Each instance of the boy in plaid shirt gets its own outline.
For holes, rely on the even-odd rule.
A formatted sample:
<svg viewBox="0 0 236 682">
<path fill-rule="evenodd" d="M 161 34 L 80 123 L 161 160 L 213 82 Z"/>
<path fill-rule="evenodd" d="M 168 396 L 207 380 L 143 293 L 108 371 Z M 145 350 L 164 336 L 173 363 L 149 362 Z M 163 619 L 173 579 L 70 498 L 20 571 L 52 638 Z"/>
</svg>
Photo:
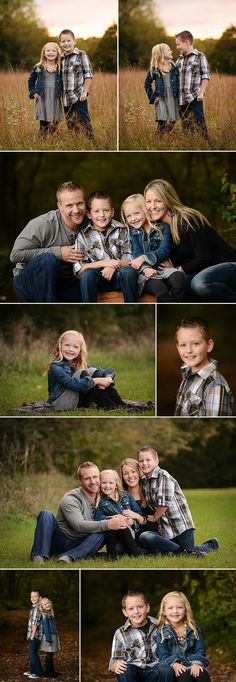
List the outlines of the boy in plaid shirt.
<svg viewBox="0 0 236 682">
<path fill-rule="evenodd" d="M 183 128 L 187 131 L 193 129 L 193 124 L 197 125 L 206 140 L 208 140 L 208 134 L 203 107 L 203 99 L 210 77 L 209 66 L 205 54 L 193 48 L 193 36 L 189 31 L 185 30 L 176 35 L 176 46 L 180 53 L 180 55 L 176 62 L 179 72 L 179 97 L 180 113 Z"/>
<path fill-rule="evenodd" d="M 93 73 L 90 61 L 88 55 L 83 51 L 75 47 L 75 37 L 73 32 L 68 29 L 64 29 L 59 36 L 60 46 L 62 50 L 61 64 L 62 66 L 63 92 L 63 103 L 66 116 L 68 129 L 78 129 L 80 124 L 84 129 L 87 136 L 92 141 L 94 137 L 91 122 L 88 110 L 88 104 L 87 100 L 91 83 L 93 77 Z"/>
<path fill-rule="evenodd" d="M 37 590 L 32 590 L 30 596 L 32 606 L 29 615 L 27 630 L 27 640 L 29 644 L 29 650 L 30 670 L 22 674 L 28 679 L 37 679 L 43 676 L 43 672 L 39 656 L 38 651 L 42 637 L 42 615 L 40 607 L 40 592 Z"/>
</svg>

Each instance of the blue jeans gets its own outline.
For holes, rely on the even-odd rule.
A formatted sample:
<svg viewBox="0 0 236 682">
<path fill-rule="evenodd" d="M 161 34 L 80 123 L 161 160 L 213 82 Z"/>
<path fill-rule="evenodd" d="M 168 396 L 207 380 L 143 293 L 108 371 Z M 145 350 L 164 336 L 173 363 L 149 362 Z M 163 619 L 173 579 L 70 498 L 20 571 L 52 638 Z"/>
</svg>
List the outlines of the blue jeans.
<svg viewBox="0 0 236 682">
<path fill-rule="evenodd" d="M 138 273 L 139 272 L 129 266 L 125 266 L 120 268 L 115 272 L 110 281 L 109 281 L 102 277 L 101 269 L 94 268 L 90 268 L 84 271 L 79 278 L 81 294 L 83 302 L 97 302 L 97 293 L 100 291 L 118 291 L 122 290 L 125 302 L 133 303 L 138 301 Z"/>
<path fill-rule="evenodd" d="M 81 302 L 80 285 L 79 281 L 72 275 L 71 278 L 60 278 L 61 264 L 57 257 L 51 253 L 46 253 L 37 256 L 28 262 L 20 274 L 15 277 L 13 283 L 13 289 L 18 298 L 23 301 L 41 303 L 68 302 Z"/>
<path fill-rule="evenodd" d="M 196 546 L 194 542 L 194 533 L 193 529 L 186 529 L 184 532 L 172 539 L 162 537 L 159 533 L 152 531 L 144 531 L 139 538 L 139 544 L 147 549 L 152 550 L 161 554 L 170 554 L 168 553 L 178 554 L 182 553 L 184 550 L 189 551 L 199 550 L 207 552 L 218 548 L 218 543 L 213 539 L 206 541 L 200 545 Z"/>
<path fill-rule="evenodd" d="M 118 682 L 175 682 L 175 674 L 173 669 L 169 665 L 165 664 L 161 664 L 157 663 L 155 666 L 142 668 L 133 664 L 128 664 L 127 670 L 124 673 L 117 675 Z"/>
<path fill-rule="evenodd" d="M 84 128 L 85 132 L 89 139 L 93 139 L 93 132 L 90 118 L 88 110 L 88 105 L 87 100 L 82 101 L 78 100 L 75 103 L 69 106 L 64 106 L 65 113 L 67 122 L 67 126 L 69 130 L 74 130 L 72 129 L 78 130 L 80 125 Z"/>
<path fill-rule="evenodd" d="M 31 552 L 31 558 L 40 555 L 47 559 L 51 555 L 61 556 L 65 554 L 75 561 L 96 554 L 103 545 L 104 543 L 104 534 L 100 532 L 91 533 L 86 536 L 88 537 L 73 540 L 64 534 L 59 527 L 55 516 L 47 510 L 44 510 L 39 513 L 36 526 L 34 540 Z"/>
<path fill-rule="evenodd" d="M 38 653 L 38 651 L 40 644 L 40 640 L 38 639 L 34 639 L 32 640 L 28 640 L 29 644 L 29 653 L 30 667 L 31 673 L 32 673 L 39 676 L 39 677 L 43 677 L 43 672 L 40 660 Z"/>
<path fill-rule="evenodd" d="M 208 132 L 205 120 L 203 104 L 203 101 L 198 101 L 196 97 L 192 102 L 180 106 L 180 115 L 183 129 L 191 132 L 197 125 L 203 136 L 208 141 Z"/>
<path fill-rule="evenodd" d="M 219 302 L 236 302 L 236 263 L 231 262 L 227 262 L 208 267 L 194 276 L 191 282 L 191 288 L 195 294 L 196 294 L 203 300 Z"/>
</svg>

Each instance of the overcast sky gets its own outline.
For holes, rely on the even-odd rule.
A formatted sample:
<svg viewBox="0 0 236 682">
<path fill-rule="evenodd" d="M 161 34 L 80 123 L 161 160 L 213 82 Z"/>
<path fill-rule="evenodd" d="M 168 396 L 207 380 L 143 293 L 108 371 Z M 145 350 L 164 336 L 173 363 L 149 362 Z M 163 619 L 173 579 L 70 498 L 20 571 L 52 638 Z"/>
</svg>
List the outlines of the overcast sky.
<svg viewBox="0 0 236 682">
<path fill-rule="evenodd" d="M 232 24 L 236 24 L 236 4 L 235 0 L 156 0 L 157 10 L 158 15 L 162 20 L 167 32 L 172 35 L 182 30 L 186 29 L 190 30 L 193 35 L 200 38 L 212 37 L 219 38 L 223 31 Z"/>
<path fill-rule="evenodd" d="M 39 16 L 48 29 L 51 35 L 57 35 L 63 28 L 71 28 L 77 37 L 86 38 L 92 36 L 102 36 L 107 28 L 113 23 L 117 23 L 117 0 L 87 0 L 79 2 L 79 0 L 37 0 L 37 7 Z"/>
</svg>

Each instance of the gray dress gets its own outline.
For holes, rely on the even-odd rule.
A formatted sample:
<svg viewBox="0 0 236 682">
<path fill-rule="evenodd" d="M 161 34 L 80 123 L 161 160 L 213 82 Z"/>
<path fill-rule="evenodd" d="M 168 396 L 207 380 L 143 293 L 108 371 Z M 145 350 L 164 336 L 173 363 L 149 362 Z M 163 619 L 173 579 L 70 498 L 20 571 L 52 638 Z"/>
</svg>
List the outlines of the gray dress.
<svg viewBox="0 0 236 682">
<path fill-rule="evenodd" d="M 155 103 L 156 121 L 162 120 L 163 121 L 176 121 L 179 115 L 179 108 L 178 99 L 175 97 L 173 95 L 171 84 L 170 72 L 165 73 L 163 71 L 162 74 L 164 85 L 164 97 L 160 99 L 160 101 Z"/>
<path fill-rule="evenodd" d="M 58 633 L 54 633 L 56 634 L 51 634 L 51 643 L 48 642 L 44 634 L 43 635 L 39 648 L 39 651 L 42 651 L 48 653 L 50 652 L 53 653 L 60 651 L 61 647 L 60 646 L 59 636 Z"/>
<path fill-rule="evenodd" d="M 49 122 L 54 121 L 58 121 L 63 118 L 62 111 L 61 100 L 56 94 L 56 72 L 52 72 L 52 73 L 45 69 L 45 77 L 44 92 L 42 96 L 40 96 L 36 102 L 35 111 L 35 119 Z"/>
</svg>

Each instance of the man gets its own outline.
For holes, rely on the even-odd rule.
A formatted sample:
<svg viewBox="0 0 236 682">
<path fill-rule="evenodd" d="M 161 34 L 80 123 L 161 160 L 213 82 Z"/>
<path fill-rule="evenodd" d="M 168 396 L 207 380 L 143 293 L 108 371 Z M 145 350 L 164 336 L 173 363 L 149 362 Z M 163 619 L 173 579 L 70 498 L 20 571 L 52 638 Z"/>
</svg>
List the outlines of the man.
<svg viewBox="0 0 236 682">
<path fill-rule="evenodd" d="M 15 263 L 13 289 L 18 298 L 24 301 L 41 303 L 64 302 L 81 302 L 79 281 L 73 276 L 73 265 L 83 254 L 75 250 L 74 243 L 79 231 L 86 223 L 86 203 L 84 191 L 81 186 L 70 181 L 59 185 L 56 195 L 58 208 L 31 220 L 17 237 L 10 255 L 11 262 Z"/>
<path fill-rule="evenodd" d="M 185 30 L 176 35 L 176 46 L 180 53 L 180 57 L 177 60 L 176 65 L 179 69 L 179 95 L 180 113 L 183 129 L 187 131 L 193 129 L 193 124 L 197 125 L 204 138 L 208 141 L 208 133 L 204 115 L 203 100 L 210 77 L 209 66 L 205 54 L 193 48 L 193 36 L 189 31 Z"/>
<path fill-rule="evenodd" d="M 51 555 L 58 555 L 58 561 L 69 563 L 73 561 L 95 555 L 104 543 L 104 531 L 125 529 L 128 525 L 125 517 L 120 514 L 113 516 L 109 520 L 94 521 L 96 502 L 100 487 L 100 479 L 98 467 L 88 460 L 80 465 L 77 472 L 81 486 L 66 493 L 59 504 L 56 517 L 50 512 L 46 510 L 40 512 L 37 522 L 31 556 L 34 563 L 42 564 Z"/>
</svg>

